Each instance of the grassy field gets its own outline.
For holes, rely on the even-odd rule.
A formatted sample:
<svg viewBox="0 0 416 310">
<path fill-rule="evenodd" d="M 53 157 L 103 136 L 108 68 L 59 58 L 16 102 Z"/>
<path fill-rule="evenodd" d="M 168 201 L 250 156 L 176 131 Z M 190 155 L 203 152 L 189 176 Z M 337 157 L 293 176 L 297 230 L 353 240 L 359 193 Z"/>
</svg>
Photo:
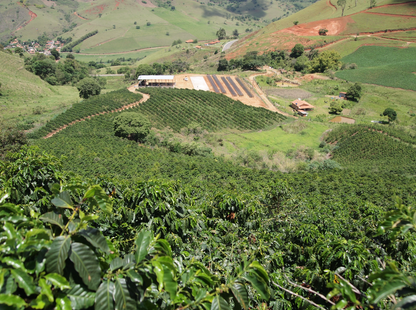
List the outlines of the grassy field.
<svg viewBox="0 0 416 310">
<path fill-rule="evenodd" d="M 416 91 L 416 75 L 413 73 L 416 72 L 416 65 L 414 56 L 416 52 L 416 48 L 409 48 L 401 49 L 389 47 L 377 46 L 363 46 L 353 53 L 343 58 L 342 61 L 346 63 L 356 63 L 359 69 L 341 71 L 336 73 L 337 77 L 350 81 L 375 84 L 380 85 L 408 89 Z"/>
<path fill-rule="evenodd" d="M 411 17 L 409 18 L 398 16 L 391 16 L 379 15 L 362 13 L 351 16 L 355 23 L 350 23 L 346 29 L 342 34 L 355 34 L 361 32 L 369 32 L 382 31 L 388 29 L 405 29 L 415 27 L 416 23 L 416 19 Z"/>
<path fill-rule="evenodd" d="M 130 58 L 134 60 L 138 59 L 142 59 L 147 57 L 160 50 L 161 49 L 150 49 L 141 51 L 125 53 L 111 54 L 99 55 L 89 54 L 85 54 L 73 53 L 73 54 L 78 61 L 88 62 L 93 61 L 98 62 L 102 62 L 106 63 L 119 58 L 123 58 L 128 59 Z M 65 57 L 66 53 L 63 53 L 62 57 Z"/>
<path fill-rule="evenodd" d="M 416 4 L 414 3 L 408 3 L 408 4 L 401 6 L 391 6 L 387 7 L 375 8 L 371 9 L 371 12 L 380 13 L 396 14 L 416 16 Z"/>
<path fill-rule="evenodd" d="M 323 132 L 330 127 L 326 124 L 314 122 L 308 122 L 304 120 L 300 120 L 277 127 L 270 130 L 266 130 L 257 132 L 245 133 L 232 133 L 222 135 L 223 140 L 234 145 L 239 149 L 242 149 L 250 151 L 263 151 L 286 152 L 293 149 L 297 149 L 302 146 L 317 149 L 319 145 L 320 141 L 319 139 Z"/>
<path fill-rule="evenodd" d="M 3 96 L 0 96 L 0 120 L 11 121 L 15 123 L 28 124 L 32 123 L 41 124 L 52 118 L 54 115 L 59 114 L 74 102 L 79 100 L 78 92 L 75 87 L 67 86 L 52 86 L 42 80 L 37 76 L 25 70 L 23 66 L 23 60 L 16 56 L 0 52 L 0 80 Z"/>
<path fill-rule="evenodd" d="M 403 41 L 394 40 L 390 40 L 386 38 L 371 36 L 363 36 L 359 36 L 356 41 L 354 37 L 352 37 L 335 43 L 323 48 L 322 50 L 331 50 L 339 52 L 342 58 L 354 52 L 362 46 L 368 45 L 381 46 L 397 47 L 401 47 L 409 45 Z M 391 34 L 387 36 L 392 36 L 395 34 Z M 414 43 L 410 45 L 410 46 L 414 46 Z"/>
<path fill-rule="evenodd" d="M 404 31 L 406 32 L 394 33 L 388 33 L 381 36 L 384 38 L 391 38 L 405 41 L 412 42 L 416 42 L 416 31 Z"/>
</svg>

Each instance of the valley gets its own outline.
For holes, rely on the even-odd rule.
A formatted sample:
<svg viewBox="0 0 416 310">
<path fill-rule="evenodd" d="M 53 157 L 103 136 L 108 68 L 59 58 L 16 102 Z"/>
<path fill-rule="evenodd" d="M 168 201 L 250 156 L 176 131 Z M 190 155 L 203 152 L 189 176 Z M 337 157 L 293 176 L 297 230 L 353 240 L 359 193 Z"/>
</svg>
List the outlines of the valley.
<svg viewBox="0 0 416 310">
<path fill-rule="evenodd" d="M 395 0 L 241 1 L 215 0 L 22 0 L 0 4 L 0 309 L 114 310 L 118 309 L 279 310 L 345 309 L 388 310 L 413 309 L 415 304 L 416 160 L 416 2 Z"/>
</svg>

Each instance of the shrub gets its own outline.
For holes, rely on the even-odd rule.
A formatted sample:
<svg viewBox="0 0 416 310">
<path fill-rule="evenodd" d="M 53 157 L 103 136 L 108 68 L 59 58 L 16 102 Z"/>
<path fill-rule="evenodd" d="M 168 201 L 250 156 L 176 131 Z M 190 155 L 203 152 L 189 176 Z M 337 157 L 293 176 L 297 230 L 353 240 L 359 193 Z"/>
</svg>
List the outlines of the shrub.
<svg viewBox="0 0 416 310">
<path fill-rule="evenodd" d="M 133 112 L 124 112 L 116 117 L 113 123 L 114 125 L 115 135 L 136 141 L 143 141 L 150 132 L 151 125 L 147 118 L 141 114 Z"/>
</svg>

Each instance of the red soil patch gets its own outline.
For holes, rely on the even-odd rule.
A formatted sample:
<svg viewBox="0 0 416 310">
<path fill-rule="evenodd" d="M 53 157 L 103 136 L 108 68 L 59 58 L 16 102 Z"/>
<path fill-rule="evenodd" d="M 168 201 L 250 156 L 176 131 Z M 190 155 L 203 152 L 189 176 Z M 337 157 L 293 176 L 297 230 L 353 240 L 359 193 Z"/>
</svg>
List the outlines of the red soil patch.
<svg viewBox="0 0 416 310">
<path fill-rule="evenodd" d="M 375 7 L 373 8 L 376 9 L 386 7 L 392 6 L 396 6 L 407 5 L 411 3 L 416 3 L 416 1 L 407 1 L 409 2 L 405 2 L 393 4 L 387 4 Z"/>
<path fill-rule="evenodd" d="M 93 14 L 97 15 L 103 12 L 104 10 L 107 6 L 106 4 L 102 5 L 98 5 L 89 9 L 84 11 L 87 14 Z"/>
<path fill-rule="evenodd" d="M 27 25 L 37 17 L 37 14 L 28 9 L 26 6 L 19 2 L 18 3 L 18 4 L 25 8 L 26 9 L 27 9 L 31 18 L 29 21 L 25 22 L 22 26 L 18 27 L 15 31 L 17 31 L 21 29 L 25 26 Z"/>
<path fill-rule="evenodd" d="M 328 29 L 327 35 L 338 35 L 343 32 L 346 28 L 348 24 L 355 23 L 355 21 L 349 16 L 344 17 L 336 18 L 318 21 L 302 24 L 290 27 L 279 31 L 281 33 L 289 33 L 294 34 L 298 36 L 315 36 L 319 35 L 319 29 Z"/>
<path fill-rule="evenodd" d="M 116 10 L 119 5 L 125 1 L 123 0 L 115 0 L 116 3 L 114 9 L 112 10 Z"/>
</svg>

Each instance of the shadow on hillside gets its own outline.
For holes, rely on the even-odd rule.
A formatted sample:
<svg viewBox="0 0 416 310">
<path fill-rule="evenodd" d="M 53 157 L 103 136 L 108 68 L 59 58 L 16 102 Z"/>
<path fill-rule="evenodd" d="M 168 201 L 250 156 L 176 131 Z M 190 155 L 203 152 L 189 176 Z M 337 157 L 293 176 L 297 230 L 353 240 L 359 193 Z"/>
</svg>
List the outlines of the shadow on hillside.
<svg viewBox="0 0 416 310">
<path fill-rule="evenodd" d="M 226 9 L 231 13 L 246 15 L 250 15 L 259 18 L 263 18 L 266 14 L 267 9 L 269 8 L 270 2 L 266 0 L 251 0 L 253 1 L 241 2 L 237 5 L 237 3 L 231 3 L 230 1 L 230 5 Z M 204 18 L 209 18 L 215 16 L 221 17 L 225 18 L 225 14 L 216 8 L 215 7 L 201 6 L 204 12 L 203 15 Z"/>
</svg>

